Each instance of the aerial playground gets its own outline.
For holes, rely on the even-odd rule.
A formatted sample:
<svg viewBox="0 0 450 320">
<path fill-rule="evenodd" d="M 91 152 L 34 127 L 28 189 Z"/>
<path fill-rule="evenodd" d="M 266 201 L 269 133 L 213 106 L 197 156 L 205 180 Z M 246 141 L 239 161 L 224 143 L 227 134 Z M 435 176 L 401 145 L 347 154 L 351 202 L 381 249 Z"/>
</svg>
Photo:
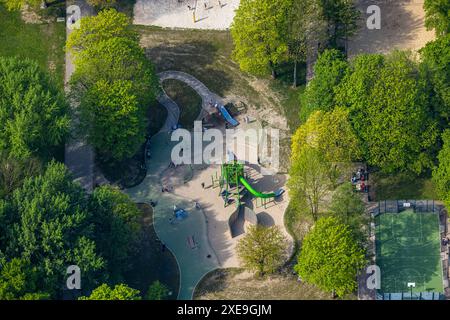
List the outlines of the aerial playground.
<svg viewBox="0 0 450 320">
<path fill-rule="evenodd" d="M 236 237 L 244 233 L 246 229 L 246 225 L 255 225 L 260 223 L 258 217 L 250 206 L 246 202 L 246 197 L 249 192 L 256 200 L 256 204 L 258 207 L 258 198 L 260 201 L 260 205 L 266 208 L 267 204 L 278 198 L 284 193 L 284 189 L 279 189 L 274 192 L 264 193 L 256 190 L 247 179 L 245 172 L 244 164 L 238 161 L 233 153 L 229 152 L 232 159 L 221 165 L 220 175 L 211 176 L 213 188 L 219 188 L 219 196 L 221 196 L 224 202 L 224 207 L 234 204 L 236 209 L 229 218 L 228 223 L 232 238 Z"/>
</svg>

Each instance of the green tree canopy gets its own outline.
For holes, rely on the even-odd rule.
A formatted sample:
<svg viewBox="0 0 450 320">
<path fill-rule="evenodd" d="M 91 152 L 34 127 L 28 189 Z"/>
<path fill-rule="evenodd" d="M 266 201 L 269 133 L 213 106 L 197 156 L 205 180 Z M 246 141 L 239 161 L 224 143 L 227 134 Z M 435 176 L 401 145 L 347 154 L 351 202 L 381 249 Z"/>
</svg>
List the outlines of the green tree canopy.
<svg viewBox="0 0 450 320">
<path fill-rule="evenodd" d="M 300 149 L 292 154 L 291 161 L 292 165 L 290 170 L 288 184 L 291 203 L 296 209 L 307 207 L 310 215 L 315 221 L 319 218 L 319 214 L 324 200 L 331 190 L 333 185 L 332 177 L 334 177 L 332 166 L 324 158 L 320 151 L 314 148 L 308 146 Z"/>
<path fill-rule="evenodd" d="M 90 46 L 78 54 L 75 62 L 76 66 L 76 70 L 71 80 L 76 86 L 75 90 L 80 91 L 84 93 L 83 89 L 92 87 L 99 81 L 104 81 L 108 83 L 112 83 L 116 81 L 129 81 L 132 86 L 132 92 L 136 97 L 142 110 L 146 111 L 149 105 L 155 98 L 159 87 L 158 80 L 155 75 L 154 66 L 146 57 L 143 50 L 137 41 L 124 38 L 109 38 L 101 41 Z"/>
<path fill-rule="evenodd" d="M 66 46 L 70 52 L 76 55 L 83 50 L 101 42 L 101 41 L 113 38 L 123 38 L 138 41 L 138 34 L 133 30 L 129 19 L 125 14 L 117 12 L 115 9 L 108 9 L 100 11 L 96 16 L 83 17 L 80 22 L 80 28 L 73 31 L 68 38 Z"/>
<path fill-rule="evenodd" d="M 83 282 L 86 289 L 95 284 L 94 279 L 101 279 L 98 273 L 104 268 L 104 260 L 96 254 L 95 244 L 92 238 L 93 225 L 90 221 L 90 214 L 87 208 L 87 201 L 85 193 L 78 184 L 72 182 L 72 178 L 62 164 L 50 163 L 43 174 L 35 177 L 26 179 L 22 186 L 14 191 L 11 202 L 8 208 L 7 220 L 11 234 L 5 243 L 7 248 L 2 248 L 7 256 L 21 256 L 37 268 L 37 274 L 38 288 L 49 293 L 54 297 L 59 291 L 62 283 L 66 276 L 66 268 L 70 265 L 74 264 L 79 266 L 83 274 Z"/>
<path fill-rule="evenodd" d="M 257 75 L 263 75 L 272 72 L 273 77 L 276 77 L 275 66 L 286 58 L 287 46 L 284 33 L 286 29 L 288 7 L 292 2 L 289 0 L 241 0 L 231 27 L 231 33 L 235 47 L 233 52 L 233 56 L 240 66 L 241 70 Z"/>
<path fill-rule="evenodd" d="M 314 67 L 314 78 L 309 82 L 305 91 L 300 97 L 301 104 L 300 115 L 301 121 L 305 122 L 311 113 L 317 110 L 329 111 L 335 106 L 334 95 L 334 89 L 346 74 L 348 69 L 348 65 L 345 56 L 338 50 L 333 49 L 331 50 L 325 50 L 319 57 Z"/>
<path fill-rule="evenodd" d="M 332 46 L 335 47 L 341 44 L 340 40 L 346 40 L 350 37 L 355 34 L 358 28 L 357 24 L 360 14 L 356 8 L 353 0 L 321 0 L 324 14 L 328 24 L 329 35 L 329 39 Z"/>
<path fill-rule="evenodd" d="M 40 292 L 36 286 L 37 275 L 36 267 L 30 266 L 29 262 L 24 259 L 18 258 L 13 258 L 12 260 L 7 262 L 4 258 L 0 260 L 0 300 L 40 300 L 49 298 L 49 294 Z"/>
<path fill-rule="evenodd" d="M 353 233 L 361 242 L 365 242 L 366 236 L 364 232 L 369 222 L 368 218 L 365 214 L 365 206 L 360 194 L 355 193 L 353 185 L 349 182 L 346 182 L 338 187 L 333 194 L 330 209 L 332 215 L 338 218 L 345 224 L 349 226 Z"/>
<path fill-rule="evenodd" d="M 436 94 L 436 99 L 433 103 L 436 109 L 442 117 L 442 122 L 446 127 L 450 121 L 450 34 L 441 37 L 434 41 L 427 43 L 425 47 L 421 49 L 422 58 L 425 65 L 430 72 L 430 80 Z"/>
<path fill-rule="evenodd" d="M 68 107 L 61 92 L 52 82 L 47 74 L 43 72 L 37 64 L 27 59 L 9 58 L 0 57 L 0 124 L 0 153 L 19 159 L 24 159 L 34 155 L 46 158 L 51 157 L 55 147 L 60 146 L 64 141 L 69 129 Z"/>
<path fill-rule="evenodd" d="M 135 204 L 128 197 L 117 189 L 109 186 L 104 186 L 96 189 L 93 193 L 90 200 L 90 210 L 93 214 L 93 219 L 95 226 L 95 239 L 97 246 L 97 252 L 108 261 L 107 268 L 111 280 L 121 280 L 122 275 L 129 265 L 128 259 L 135 246 L 140 234 L 140 225 L 139 220 L 142 214 Z"/>
<path fill-rule="evenodd" d="M 239 242 L 237 246 L 237 253 L 244 267 L 251 271 L 256 271 L 261 276 L 265 274 L 272 273 L 283 264 L 286 254 L 287 246 L 286 239 L 277 226 L 265 227 L 259 225 L 255 226 L 249 226 L 246 235 Z"/>
<path fill-rule="evenodd" d="M 335 293 L 340 296 L 353 292 L 357 286 L 356 278 L 358 270 L 365 266 L 366 260 L 365 255 L 363 250 L 354 239 L 349 227 L 342 223 L 339 219 L 332 217 L 320 218 L 311 231 L 305 237 L 303 241 L 302 247 L 295 270 L 303 280 L 317 286 L 325 291 Z"/>
<path fill-rule="evenodd" d="M 438 156 L 439 164 L 434 168 L 433 173 L 433 180 L 435 184 L 437 192 L 439 196 L 446 204 L 449 209 L 450 207 L 450 129 L 448 129 L 442 134 L 443 146 Z"/>
<path fill-rule="evenodd" d="M 290 60 L 294 63 L 293 78 L 294 78 L 293 87 L 297 87 L 297 67 L 299 62 L 305 62 L 308 55 L 314 54 L 317 44 L 326 42 L 327 38 L 327 27 L 323 11 L 321 0 L 291 0 L 289 7 L 287 22 L 287 29 L 284 36 L 287 38 L 288 53 Z"/>
<path fill-rule="evenodd" d="M 150 286 L 147 293 L 146 298 L 148 300 L 166 300 L 169 294 L 169 290 L 168 287 L 163 284 L 158 280 L 155 280 Z"/>
<path fill-rule="evenodd" d="M 389 173 L 400 171 L 407 171 L 419 174 L 433 165 L 432 159 L 435 152 L 435 147 L 438 136 L 438 127 L 434 117 L 430 96 L 430 88 L 418 64 L 408 52 L 401 52 L 397 51 L 383 58 L 377 55 L 373 56 L 364 55 L 352 62 L 351 73 L 344 78 L 341 85 L 336 90 L 336 104 L 346 106 L 350 109 L 352 122 L 356 133 L 361 139 L 366 159 L 369 164 L 381 168 L 384 172 Z"/>
<path fill-rule="evenodd" d="M 145 110 L 139 106 L 137 98 L 132 91 L 132 83 L 129 81 L 116 81 L 111 84 L 101 79 L 92 87 L 82 99 L 80 106 L 81 112 L 81 118 L 88 127 L 88 139 L 101 155 L 110 159 L 118 161 L 128 158 L 134 155 L 145 141 L 146 125 Z"/>
<path fill-rule="evenodd" d="M 34 176 L 41 173 L 42 167 L 40 161 L 36 158 L 31 157 L 24 159 L 17 159 L 4 155 L 0 153 L 0 199 L 11 195 L 14 190 L 21 186 L 24 180 L 29 177 Z"/>
<path fill-rule="evenodd" d="M 425 25 L 429 30 L 434 29 L 437 35 L 440 36 L 448 34 L 450 31 L 450 2 L 447 0 L 425 0 L 424 4 L 425 16 Z"/>
<path fill-rule="evenodd" d="M 354 131 L 349 118 L 349 111 L 342 107 L 338 107 L 329 112 L 317 111 L 310 115 L 306 123 L 299 127 L 292 138 L 292 153 L 295 154 L 301 152 L 301 149 L 308 146 L 317 149 L 323 155 L 325 160 L 330 163 L 345 162 L 349 162 L 362 159 L 362 154 L 360 148 L 360 142 Z"/>
<path fill-rule="evenodd" d="M 81 27 L 69 36 L 67 46 L 75 55 L 76 70 L 71 80 L 71 93 L 75 100 L 80 101 L 81 119 L 81 126 L 89 141 L 101 156 L 112 162 L 118 162 L 134 155 L 145 141 L 147 125 L 146 112 L 159 91 L 159 84 L 153 66 L 145 56 L 143 49 L 139 45 L 137 34 L 132 30 L 127 16 L 112 9 L 102 10 L 98 16 L 82 19 Z"/>
<path fill-rule="evenodd" d="M 141 300 L 140 294 L 139 290 L 131 288 L 124 284 L 119 284 L 112 288 L 106 284 L 102 284 L 102 285 L 93 290 L 90 296 L 86 297 L 87 296 L 81 297 L 80 296 L 79 300 Z"/>
</svg>

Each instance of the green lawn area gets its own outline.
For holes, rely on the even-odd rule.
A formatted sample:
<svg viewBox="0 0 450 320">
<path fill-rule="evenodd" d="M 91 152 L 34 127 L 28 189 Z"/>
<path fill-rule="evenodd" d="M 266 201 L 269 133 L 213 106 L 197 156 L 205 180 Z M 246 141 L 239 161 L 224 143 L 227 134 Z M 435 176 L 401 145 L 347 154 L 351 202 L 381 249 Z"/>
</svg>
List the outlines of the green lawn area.
<svg viewBox="0 0 450 320">
<path fill-rule="evenodd" d="M 163 82 L 163 87 L 168 96 L 177 103 L 180 108 L 180 117 L 179 122 L 182 127 L 188 129 L 192 129 L 195 121 L 199 115 L 202 108 L 202 100 L 200 96 L 189 86 L 177 80 L 170 79 Z"/>
<path fill-rule="evenodd" d="M 59 85 L 63 86 L 65 53 L 64 54 L 65 36 L 65 23 L 57 23 L 55 17 L 51 18 L 54 22 L 47 23 L 29 24 L 23 22 L 19 12 L 9 12 L 0 4 L 0 37 L 1 41 L 0 50 L 0 56 L 17 56 L 34 60 L 45 70 L 48 70 L 55 79 Z"/>
<path fill-rule="evenodd" d="M 153 227 L 153 210 L 148 204 L 137 204 L 143 213 L 142 220 L 142 232 L 140 245 L 134 256 L 130 260 L 132 267 L 125 276 L 126 283 L 131 287 L 140 290 L 142 295 L 145 295 L 150 285 L 157 280 L 169 287 L 172 294 L 169 299 L 173 300 L 177 298 L 179 287 L 179 276 L 178 265 L 175 258 L 168 249 L 163 250 L 162 245 Z"/>
<path fill-rule="evenodd" d="M 378 173 L 374 173 L 370 175 L 372 189 L 371 192 L 373 201 L 403 199 L 410 199 L 427 200 L 438 199 L 432 180 L 428 177 L 419 177 L 409 174 L 402 173 L 389 175 Z"/>
<path fill-rule="evenodd" d="M 409 293 L 407 282 L 415 282 L 416 286 L 412 291 L 416 293 L 421 292 L 443 292 L 442 271 L 440 252 L 439 218 L 437 213 L 416 213 L 412 210 L 407 210 L 400 213 L 384 213 L 376 217 L 376 247 L 377 265 L 379 265 L 381 270 L 381 291 L 385 293 Z"/>
</svg>

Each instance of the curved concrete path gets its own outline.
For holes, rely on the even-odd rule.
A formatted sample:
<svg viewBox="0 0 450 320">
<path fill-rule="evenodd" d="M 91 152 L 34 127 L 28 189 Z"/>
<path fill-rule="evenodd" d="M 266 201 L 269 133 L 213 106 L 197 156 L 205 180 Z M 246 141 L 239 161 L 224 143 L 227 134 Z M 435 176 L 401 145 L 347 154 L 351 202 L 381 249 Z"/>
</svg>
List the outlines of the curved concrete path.
<svg viewBox="0 0 450 320">
<path fill-rule="evenodd" d="M 171 151 L 176 142 L 171 142 L 168 134 L 178 123 L 180 112 L 179 106 L 162 90 L 157 99 L 168 110 L 168 115 L 164 125 L 158 134 L 152 137 L 150 141 L 150 150 L 152 157 L 147 164 L 147 176 L 140 185 L 124 190 L 134 202 L 138 202 L 150 204 L 151 200 L 158 203 L 154 208 L 154 222 L 155 230 L 159 238 L 174 255 L 177 261 L 180 273 L 180 285 L 178 299 L 184 300 L 191 299 L 196 285 L 205 274 L 219 267 L 220 263 L 209 242 L 206 216 L 202 210 L 198 210 L 195 206 L 195 202 L 186 198 L 182 198 L 169 192 L 162 192 L 162 185 L 161 180 L 171 161 Z M 208 90 L 206 86 L 193 76 L 182 72 L 169 71 L 158 74 L 161 83 L 169 79 L 175 79 L 187 84 L 199 94 L 203 101 L 202 105 L 204 109 L 209 108 L 209 101 L 220 102 L 221 98 Z M 173 205 L 186 209 L 189 213 L 188 219 L 173 222 Z M 190 248 L 187 239 L 194 237 L 197 247 Z"/>
<path fill-rule="evenodd" d="M 178 71 L 166 71 L 158 74 L 161 84 L 167 80 L 177 80 L 186 84 L 196 91 L 202 100 L 202 108 L 208 112 L 209 106 L 209 102 L 213 101 L 213 104 L 218 103 L 223 105 L 222 98 L 208 89 L 201 81 L 189 74 Z M 168 110 L 168 116 L 164 125 L 161 130 L 163 132 L 169 132 L 172 128 L 178 124 L 180 114 L 180 110 L 178 106 L 166 93 L 162 88 L 161 94 L 157 98 L 159 102 Z"/>
</svg>

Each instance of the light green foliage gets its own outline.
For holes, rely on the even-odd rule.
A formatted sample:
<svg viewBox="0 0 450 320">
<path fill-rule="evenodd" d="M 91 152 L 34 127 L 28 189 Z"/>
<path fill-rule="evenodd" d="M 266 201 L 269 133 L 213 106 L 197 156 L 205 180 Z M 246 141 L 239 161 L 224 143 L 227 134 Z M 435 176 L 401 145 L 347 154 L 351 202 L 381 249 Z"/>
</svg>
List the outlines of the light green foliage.
<svg viewBox="0 0 450 320">
<path fill-rule="evenodd" d="M 17 58 L 0 58 L 0 151 L 6 155 L 19 159 L 25 159 L 32 155 L 40 156 L 48 159 L 52 154 L 53 149 L 63 143 L 69 127 L 68 109 L 63 96 L 50 80 L 49 76 L 42 71 L 37 64 L 29 60 L 21 60 Z"/>
<path fill-rule="evenodd" d="M 324 157 L 326 161 L 332 163 L 343 162 L 347 163 L 361 159 L 362 155 L 358 138 L 354 132 L 350 122 L 348 110 L 338 107 L 329 112 L 317 111 L 310 115 L 306 123 L 299 127 L 292 138 L 292 154 L 301 152 L 301 149 L 308 146 L 317 149 Z"/>
<path fill-rule="evenodd" d="M 319 214 L 321 210 L 321 206 L 325 198 L 330 192 L 333 186 L 332 177 L 335 177 L 334 168 L 324 158 L 320 151 L 314 148 L 308 146 L 301 148 L 297 148 L 298 151 L 293 151 L 291 161 L 292 165 L 289 174 L 288 186 L 292 207 L 307 207 L 310 215 L 315 221 L 319 218 Z"/>
<path fill-rule="evenodd" d="M 36 268 L 31 266 L 25 259 L 13 258 L 11 261 L 7 262 L 3 259 L 3 261 L 0 260 L 0 300 L 37 300 L 48 299 L 49 295 L 41 292 L 37 292 L 36 281 L 37 275 Z"/>
<path fill-rule="evenodd" d="M 102 284 L 102 285 L 93 290 L 90 296 L 86 297 L 80 297 L 79 300 L 141 300 L 140 293 L 139 291 L 129 287 L 124 284 L 119 284 L 112 288 L 106 284 Z"/>
<path fill-rule="evenodd" d="M 251 271 L 256 271 L 259 276 L 266 274 L 275 272 L 283 263 L 286 255 L 287 245 L 285 238 L 277 226 L 265 227 L 259 225 L 255 226 L 249 226 L 245 237 L 240 240 L 237 246 L 237 253 L 244 267 Z"/>
<path fill-rule="evenodd" d="M 287 45 L 285 41 L 283 32 L 286 30 L 286 19 L 287 11 L 291 1 L 289 0 L 241 0 L 231 27 L 231 33 L 235 46 L 233 53 L 234 58 L 239 64 L 241 70 L 257 75 L 264 75 L 270 72 L 275 76 L 275 66 L 284 59 L 287 52 Z"/>
<path fill-rule="evenodd" d="M 450 1 L 446 0 L 425 0 L 424 4 L 425 16 L 425 25 L 429 30 L 434 29 L 436 33 L 436 35 L 441 36 L 448 34 L 450 31 Z"/>
<path fill-rule="evenodd" d="M 42 0 L 0 0 L 0 4 L 4 4 L 7 9 L 11 11 L 14 10 L 18 10 L 22 8 L 25 4 L 35 7 L 39 6 L 42 2 Z"/>
<path fill-rule="evenodd" d="M 76 70 L 71 80 L 72 87 L 71 92 L 75 99 L 81 102 L 82 127 L 87 134 L 88 139 L 102 157 L 109 161 L 116 162 L 132 157 L 138 150 L 145 140 L 147 125 L 146 115 L 148 107 L 155 98 L 159 88 L 153 65 L 146 58 L 143 50 L 139 45 L 137 34 L 132 30 L 127 17 L 123 14 L 111 9 L 101 11 L 99 15 L 82 20 L 81 27 L 70 35 L 67 46 L 75 55 Z"/>
<path fill-rule="evenodd" d="M 324 51 L 319 57 L 314 67 L 314 78 L 309 83 L 305 91 L 300 97 L 301 103 L 300 117 L 302 122 L 306 121 L 311 113 L 317 110 L 330 111 L 334 106 L 334 88 L 339 84 L 341 80 L 347 73 L 348 65 L 344 56 L 340 51 L 334 49 Z"/>
<path fill-rule="evenodd" d="M 331 203 L 330 208 L 331 213 L 345 224 L 349 226 L 356 238 L 364 242 L 366 238 L 364 232 L 369 222 L 368 218 L 365 214 L 365 205 L 361 198 L 360 194 L 355 193 L 354 188 L 350 182 L 346 182 L 337 188 L 334 192 Z"/>
<path fill-rule="evenodd" d="M 428 69 L 430 73 L 430 80 L 436 93 L 436 98 L 434 102 L 435 108 L 440 114 L 445 126 L 450 122 L 450 34 L 446 35 L 441 37 L 434 41 L 430 42 L 423 48 L 421 50 L 422 57 L 424 64 Z"/>
<path fill-rule="evenodd" d="M 91 240 L 92 225 L 89 221 L 90 217 L 85 194 L 81 187 L 73 182 L 64 165 L 51 162 L 43 175 L 26 179 L 22 187 L 14 191 L 9 209 L 12 220 L 9 227 L 13 234 L 7 239 L 5 251 L 8 256 L 19 254 L 37 268 L 38 279 L 39 283 L 37 287 L 52 295 L 59 290 L 65 276 L 67 266 L 74 264 L 79 266 L 83 274 L 84 287 L 89 288 L 96 273 L 103 269 L 104 260 L 95 253 L 95 243 Z"/>
<path fill-rule="evenodd" d="M 364 251 L 355 240 L 349 227 L 342 223 L 337 218 L 331 217 L 319 219 L 312 230 L 306 235 L 303 241 L 301 252 L 298 258 L 298 263 L 295 267 L 295 271 L 298 273 L 302 280 L 315 285 L 325 291 L 336 293 L 339 297 L 352 292 L 357 288 L 356 277 L 358 270 L 365 266 L 366 261 Z"/>
<path fill-rule="evenodd" d="M 76 55 L 83 50 L 101 42 L 101 41 L 113 38 L 123 38 L 138 41 L 138 34 L 132 30 L 129 18 L 124 14 L 120 13 L 113 9 L 101 10 L 97 16 L 87 17 L 82 17 L 80 24 L 80 28 L 73 31 L 68 38 L 66 45 L 67 49 L 72 53 Z"/>
<path fill-rule="evenodd" d="M 435 184 L 437 192 L 440 197 L 446 204 L 449 209 L 450 207 L 450 129 L 448 129 L 442 134 L 443 146 L 438 156 L 439 164 L 434 168 L 433 173 L 433 180 Z"/>
<path fill-rule="evenodd" d="M 163 284 L 158 280 L 152 283 L 149 288 L 146 297 L 147 300 L 163 300 L 167 299 L 169 292 L 169 291 L 168 287 Z"/>
<path fill-rule="evenodd" d="M 93 219 L 95 226 L 95 238 L 97 246 L 97 251 L 108 261 L 107 268 L 112 279 L 119 279 L 129 264 L 129 258 L 136 244 L 140 231 L 140 225 L 139 220 L 141 216 L 141 212 L 128 196 L 124 194 L 117 189 L 109 186 L 104 186 L 96 189 L 93 193 L 90 202 L 90 211 L 93 212 Z"/>
<path fill-rule="evenodd" d="M 355 131 L 362 141 L 367 162 L 371 165 L 381 168 L 384 172 L 389 173 L 400 171 L 408 171 L 418 174 L 433 166 L 432 157 L 438 135 L 437 124 L 433 117 L 430 99 L 430 90 L 425 78 L 418 65 L 408 52 L 395 52 L 383 58 L 377 55 L 373 56 L 361 56 L 352 63 L 351 74 L 345 77 L 340 87 L 336 88 L 336 104 L 346 106 L 350 109 L 352 121 Z"/>
<path fill-rule="evenodd" d="M 120 160 L 128 158 L 134 155 L 145 140 L 145 131 L 146 127 L 145 114 L 145 110 L 140 108 L 136 97 L 132 91 L 132 83 L 129 81 L 116 81 L 111 84 L 101 79 L 92 87 L 82 99 L 80 107 L 81 111 L 81 118 L 90 126 L 88 139 L 92 144 L 102 155 L 114 160 Z"/>
</svg>

